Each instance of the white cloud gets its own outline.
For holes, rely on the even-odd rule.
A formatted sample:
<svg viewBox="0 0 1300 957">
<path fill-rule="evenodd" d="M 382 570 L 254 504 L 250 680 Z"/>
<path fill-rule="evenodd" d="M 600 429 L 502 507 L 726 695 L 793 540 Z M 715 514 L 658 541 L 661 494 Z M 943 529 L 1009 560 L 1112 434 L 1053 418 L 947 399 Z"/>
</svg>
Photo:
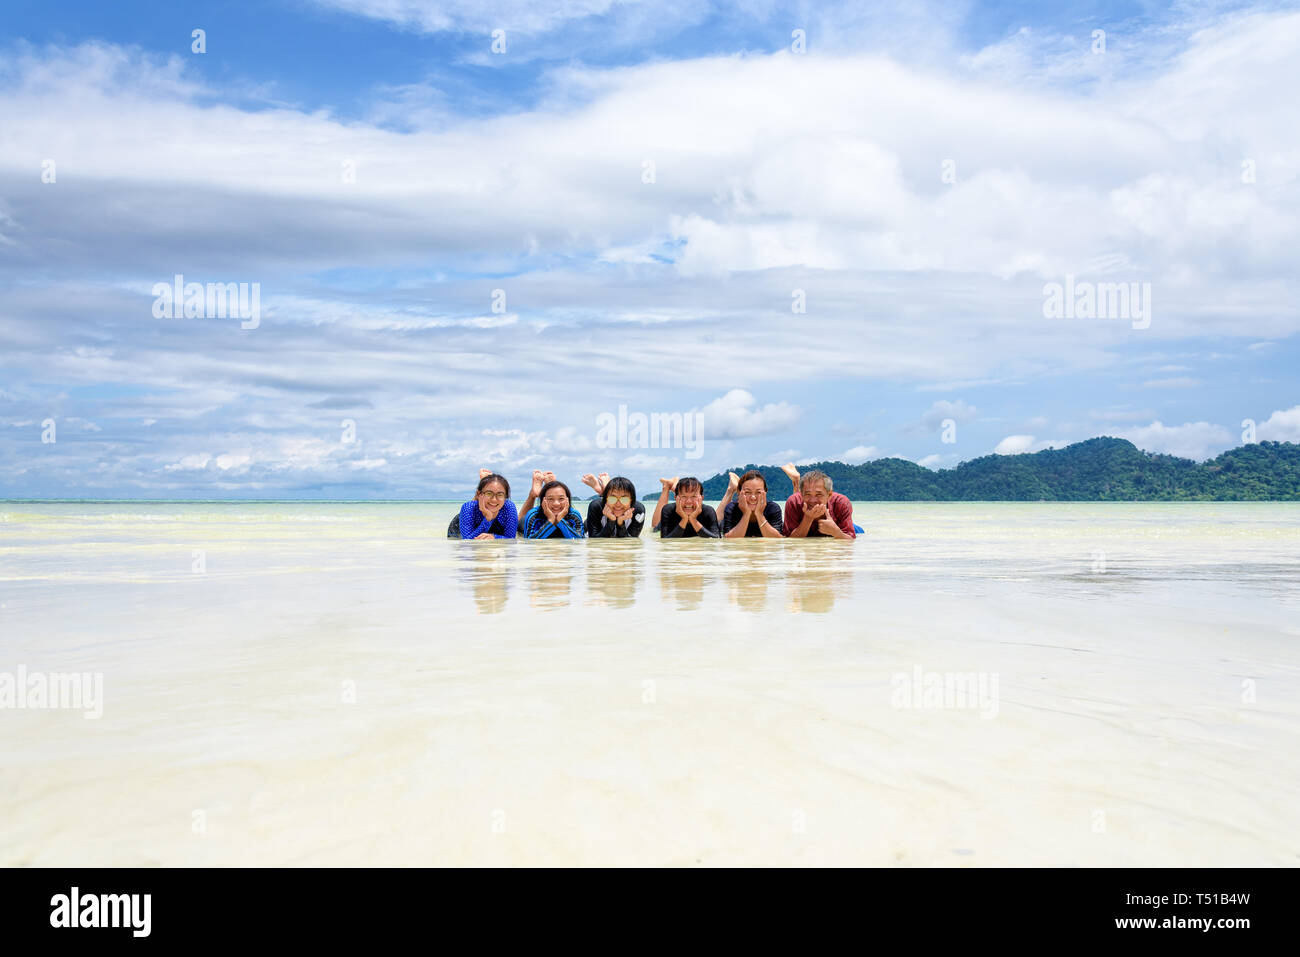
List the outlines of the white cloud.
<svg viewBox="0 0 1300 957">
<path fill-rule="evenodd" d="M 1034 435 L 1024 434 L 1009 435 L 1001 440 L 993 450 L 995 454 L 1005 454 L 1010 455 L 1036 452 L 1051 448 L 1063 448 L 1067 443 L 1055 439 L 1045 440 L 1037 440 Z"/>
<path fill-rule="evenodd" d="M 872 459 L 881 457 L 879 450 L 873 446 L 857 446 L 841 453 L 836 459 L 846 464 L 861 464 Z"/>
<path fill-rule="evenodd" d="M 733 389 L 701 408 L 704 433 L 709 439 L 736 439 L 767 435 L 787 430 L 795 426 L 802 414 L 802 410 L 783 401 L 759 406 L 754 396 L 744 389 Z"/>
<path fill-rule="evenodd" d="M 252 456 L 247 453 L 229 453 L 220 455 L 216 458 L 215 463 L 220 470 L 224 471 L 241 470 L 246 468 L 252 460 Z"/>
<path fill-rule="evenodd" d="M 1030 34 L 995 46 L 955 69 L 941 57 L 923 67 L 871 53 L 871 36 L 898 14 L 889 45 L 946 47 L 960 11 L 885 6 L 859 11 L 847 5 L 809 12 L 816 56 L 751 54 L 545 72 L 546 97 L 514 112 L 417 117 L 404 129 L 266 102 L 248 110 L 201 82 L 192 57 L 160 57 L 104 44 L 21 48 L 0 66 L 7 149 L 0 152 L 0 229 L 5 239 L 6 311 L 0 318 L 0 380 L 37 385 L 1 409 L 13 421 L 41 421 L 45 388 L 129 384 L 146 394 L 80 403 L 81 417 L 99 426 L 88 475 L 101 463 L 122 482 L 223 472 L 258 481 L 306 482 L 364 473 L 414 489 L 471 475 L 479 465 L 579 464 L 587 434 L 592 402 L 684 394 L 716 413 L 715 439 L 743 439 L 800 427 L 802 410 L 788 401 L 757 402 L 790 382 L 883 381 L 946 391 L 1114 368 L 1139 340 L 1127 325 L 1041 320 L 1041 282 L 1069 273 L 1127 275 L 1153 282 L 1156 317 L 1141 344 L 1197 335 L 1270 343 L 1300 331 L 1292 255 L 1300 235 L 1295 107 L 1275 92 L 1296 86 L 1300 15 L 1286 12 L 1227 17 L 1133 73 L 1081 73 L 1068 38 Z M 212 323 L 151 321 L 149 284 L 191 264 L 209 279 L 262 281 L 266 318 L 253 334 Z M 544 9 L 354 0 L 352 9 L 413 28 L 481 31 L 492 19 L 515 16 L 513 31 L 563 31 L 586 17 L 588 4 Z M 1196 450 L 1198 422 L 1170 428 L 1153 421 L 1148 440 Z M 1039 422 L 1007 420 L 1011 446 L 1038 447 Z M 363 444 L 345 451 L 336 443 L 340 415 L 356 415 Z M 33 174 L 45 155 L 59 157 L 59 184 L 45 187 Z M 39 467 L 22 458 L 0 448 L 0 477 Z M 1152 411 L 1103 410 L 1099 421 L 1151 422 Z M 510 314 L 489 314 L 488 292 L 498 284 L 509 292 Z M 1294 435 L 1288 413 L 1274 413 L 1260 434 Z M 246 449 L 225 468 L 192 449 Z M 354 414 L 316 406 L 337 396 L 364 400 Z M 363 274 L 355 288 L 318 281 L 324 272 Z M 921 421 L 976 414 L 959 400 L 945 417 L 937 402 Z M 1239 153 L 1257 161 L 1258 183 L 1240 182 Z M 793 288 L 806 291 L 808 314 L 791 316 Z M 956 159 L 956 183 L 940 182 L 940 162 Z M 340 182 L 341 159 L 356 161 L 356 183 Z M 640 182 L 643 159 L 657 162 L 657 182 Z"/>
<path fill-rule="evenodd" d="M 313 0 L 319 5 L 431 33 L 450 31 L 482 33 L 487 44 L 492 30 L 506 30 L 507 52 L 510 37 L 515 34 L 527 36 L 553 30 L 572 20 L 605 13 L 627 0 L 565 0 L 541 4 L 524 0 Z"/>
<path fill-rule="evenodd" d="M 183 457 L 177 462 L 173 464 L 165 466 L 166 470 L 171 471 L 175 471 L 202 470 L 206 468 L 211 458 L 207 453 L 194 453 Z"/>
<path fill-rule="evenodd" d="M 1257 426 L 1256 435 L 1257 439 L 1264 441 L 1295 442 L 1300 444 L 1300 404 L 1289 409 L 1274 411 L 1267 420 Z"/>
<path fill-rule="evenodd" d="M 1167 426 L 1158 420 L 1149 425 L 1115 432 L 1115 436 L 1127 439 L 1140 448 L 1149 451 L 1202 461 L 1237 444 L 1237 437 L 1221 426 L 1202 421 L 1174 426 Z"/>
</svg>

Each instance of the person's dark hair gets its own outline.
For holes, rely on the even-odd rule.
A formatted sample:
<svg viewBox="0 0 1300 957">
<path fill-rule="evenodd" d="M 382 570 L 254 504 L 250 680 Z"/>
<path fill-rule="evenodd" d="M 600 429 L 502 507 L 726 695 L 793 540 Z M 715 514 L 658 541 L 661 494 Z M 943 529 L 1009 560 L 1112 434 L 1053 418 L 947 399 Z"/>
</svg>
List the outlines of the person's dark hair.
<svg viewBox="0 0 1300 957">
<path fill-rule="evenodd" d="M 702 484 L 696 477 L 684 477 L 679 479 L 674 489 L 674 495 L 679 496 L 684 492 L 696 490 L 702 491 Z"/>
<path fill-rule="evenodd" d="M 633 506 L 636 502 L 636 491 L 633 482 L 625 477 L 617 476 L 609 480 L 603 490 L 601 500 L 602 508 L 607 504 L 608 498 L 611 492 L 616 491 L 625 491 L 631 496 Z"/>
<path fill-rule="evenodd" d="M 549 491 L 557 487 L 563 490 L 568 501 L 569 507 L 572 510 L 572 497 L 568 486 L 564 483 L 558 480 L 553 480 L 545 483 L 542 487 L 538 497 L 539 507 L 544 501 Z"/>
<path fill-rule="evenodd" d="M 502 475 L 496 473 L 492 473 L 482 478 L 481 478 L 477 486 L 475 495 L 481 494 L 486 487 L 494 482 L 498 482 L 503 486 L 507 500 L 510 498 L 510 486 L 508 480 Z"/>
<path fill-rule="evenodd" d="M 741 490 L 748 481 L 755 479 L 761 480 L 765 493 L 768 489 L 766 479 L 759 470 L 753 469 L 744 473 L 740 478 L 737 487 L 737 491 Z"/>
</svg>

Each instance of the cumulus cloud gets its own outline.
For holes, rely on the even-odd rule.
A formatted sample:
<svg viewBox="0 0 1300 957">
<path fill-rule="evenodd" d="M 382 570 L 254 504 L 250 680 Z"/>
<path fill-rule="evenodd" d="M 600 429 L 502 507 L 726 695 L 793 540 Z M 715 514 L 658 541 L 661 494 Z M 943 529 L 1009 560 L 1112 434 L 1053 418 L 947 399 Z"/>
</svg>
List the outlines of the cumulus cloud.
<svg viewBox="0 0 1300 957">
<path fill-rule="evenodd" d="M 1300 443 L 1300 404 L 1285 410 L 1278 410 L 1273 412 L 1268 419 L 1258 425 L 1257 430 L 1257 439 L 1262 440 Z"/>
<path fill-rule="evenodd" d="M 995 454 L 1005 454 L 1010 455 L 1036 452 L 1051 448 L 1060 448 L 1067 444 L 1059 440 L 1040 440 L 1029 434 L 1014 434 L 1006 437 L 999 442 L 993 450 Z"/>
<path fill-rule="evenodd" d="M 809 427 L 815 402 L 771 399 L 792 385 L 867 381 L 947 390 L 1114 369 L 1137 340 L 1127 324 L 1042 320 L 1041 284 L 1074 273 L 1151 281 L 1157 310 L 1142 345 L 1209 335 L 1281 343 L 1300 329 L 1292 252 L 1300 235 L 1300 198 L 1291 160 L 1300 142 L 1285 96 L 1300 61 L 1300 14 L 1259 12 L 1163 26 L 1151 34 L 1178 38 L 1155 56 L 1076 63 L 1076 36 L 1019 34 L 954 65 L 948 56 L 959 11 L 892 4 L 860 11 L 849 5 L 808 12 L 814 51 L 660 58 L 613 68 L 574 63 L 541 72 L 545 96 L 493 113 L 435 111 L 403 125 L 262 101 L 252 107 L 204 81 L 192 60 L 103 43 L 13 47 L 0 63 L 6 149 L 0 152 L 0 273 L 8 289 L 0 320 L 0 417 L 13 422 L 81 419 L 98 429 L 34 458 L 29 434 L 0 446 L 0 481 L 22 475 L 25 490 L 219 481 L 291 487 L 367 475 L 379 486 L 421 494 L 489 465 L 585 464 L 593 414 L 623 400 L 661 409 L 666 394 L 707 413 L 711 455 L 731 455 L 729 443 Z M 597 1 L 544 9 L 388 0 L 338 0 L 334 5 L 414 30 L 475 34 L 505 16 L 508 31 L 557 36 L 597 14 L 651 16 L 650 6 Z M 198 281 L 260 281 L 265 316 L 255 332 L 215 320 L 154 320 L 149 288 L 179 271 Z M 1102 410 L 1155 442 L 1182 447 L 1148 411 Z M 922 413 L 921 426 L 976 416 L 960 399 Z M 1236 164 L 1246 148 L 1258 164 L 1258 183 L 1243 184 Z M 357 419 L 358 445 L 339 447 L 339 419 Z M 890 43 L 907 54 L 881 55 L 879 27 L 897 19 Z M 57 185 L 34 175 L 48 155 L 60 164 Z M 1002 442 L 1032 450 L 1038 424 Z M 1294 434 L 1281 412 L 1260 433 Z M 804 293 L 807 313 L 791 313 L 792 289 Z M 823 459 L 806 436 L 781 438 Z M 494 290 L 505 292 L 509 311 L 492 312 Z M 1173 428 L 1193 447 L 1196 423 Z M 941 181 L 943 160 L 953 159 L 956 179 Z M 641 181 L 647 158 L 658 176 Z"/>
<path fill-rule="evenodd" d="M 704 433 L 709 439 L 735 439 L 774 434 L 792 428 L 799 420 L 803 410 L 782 401 L 759 406 L 753 394 L 743 389 L 733 389 L 701 408 Z"/>
<path fill-rule="evenodd" d="M 860 464 L 873 459 L 881 457 L 879 450 L 873 446 L 857 446 L 842 452 L 836 459 L 847 464 Z"/>
<path fill-rule="evenodd" d="M 1237 444 L 1238 437 L 1221 426 L 1202 421 L 1168 427 L 1158 420 L 1146 426 L 1119 431 L 1115 433 L 1118 437 L 1127 439 L 1140 448 L 1148 451 L 1167 454 L 1201 461 Z"/>
</svg>

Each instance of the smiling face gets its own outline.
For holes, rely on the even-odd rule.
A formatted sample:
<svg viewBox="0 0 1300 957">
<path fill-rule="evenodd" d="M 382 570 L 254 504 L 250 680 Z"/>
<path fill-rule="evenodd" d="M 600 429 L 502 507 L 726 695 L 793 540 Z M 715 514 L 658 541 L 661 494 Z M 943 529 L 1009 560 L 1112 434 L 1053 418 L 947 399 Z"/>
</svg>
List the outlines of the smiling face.
<svg viewBox="0 0 1300 957">
<path fill-rule="evenodd" d="M 621 519 L 631 512 L 632 504 L 632 499 L 631 494 L 626 491 L 613 491 L 606 497 L 606 502 L 612 514 Z"/>
<path fill-rule="evenodd" d="M 547 491 L 542 501 L 543 512 L 552 517 L 563 517 L 569 510 L 569 498 L 561 487 L 555 487 Z"/>
<path fill-rule="evenodd" d="M 490 482 L 481 490 L 477 493 L 476 498 L 480 509 L 485 515 L 494 514 L 501 508 L 507 496 L 505 488 L 498 482 Z"/>
<path fill-rule="evenodd" d="M 693 511 L 699 508 L 702 503 L 702 489 L 695 487 L 684 490 L 676 496 L 676 500 L 679 510 Z"/>
<path fill-rule="evenodd" d="M 766 504 L 766 489 L 762 479 L 754 478 L 746 481 L 740 488 L 740 495 L 742 499 L 751 509 L 760 508 Z"/>
<path fill-rule="evenodd" d="M 805 507 L 814 507 L 820 505 L 827 505 L 831 494 L 819 480 L 803 486 L 801 490 Z"/>
</svg>

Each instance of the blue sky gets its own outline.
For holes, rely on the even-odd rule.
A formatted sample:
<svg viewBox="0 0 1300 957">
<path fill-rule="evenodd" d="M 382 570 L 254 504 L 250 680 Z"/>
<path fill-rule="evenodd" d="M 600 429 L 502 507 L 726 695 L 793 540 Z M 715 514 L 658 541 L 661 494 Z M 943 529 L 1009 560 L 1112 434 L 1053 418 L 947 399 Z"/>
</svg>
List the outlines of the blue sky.
<svg viewBox="0 0 1300 957">
<path fill-rule="evenodd" d="M 1240 444 L 1247 419 L 1260 439 L 1300 441 L 1295 244 L 1300 235 L 1300 126 L 1285 95 L 1300 79 L 1300 16 L 1294 4 L 912 4 L 647 3 L 583 0 L 554 4 L 388 0 L 199 3 L 8 3 L 0 43 L 0 497 L 440 497 L 464 494 L 482 464 L 522 479 L 533 469 L 624 472 L 648 487 L 659 475 L 710 474 L 739 463 L 904 457 L 936 469 L 994 451 L 1024 452 L 1107 434 L 1199 460 Z M 179 274 L 189 282 L 257 284 L 261 309 L 255 325 L 224 316 L 158 317 L 155 286 Z M 1150 290 L 1150 320 L 1044 316 L 1044 286 L 1065 279 Z M 701 416 L 700 448 L 601 448 L 596 421 L 624 405 L 632 412 Z M 192 51 L 192 30 L 203 29 L 206 52 Z"/>
</svg>

